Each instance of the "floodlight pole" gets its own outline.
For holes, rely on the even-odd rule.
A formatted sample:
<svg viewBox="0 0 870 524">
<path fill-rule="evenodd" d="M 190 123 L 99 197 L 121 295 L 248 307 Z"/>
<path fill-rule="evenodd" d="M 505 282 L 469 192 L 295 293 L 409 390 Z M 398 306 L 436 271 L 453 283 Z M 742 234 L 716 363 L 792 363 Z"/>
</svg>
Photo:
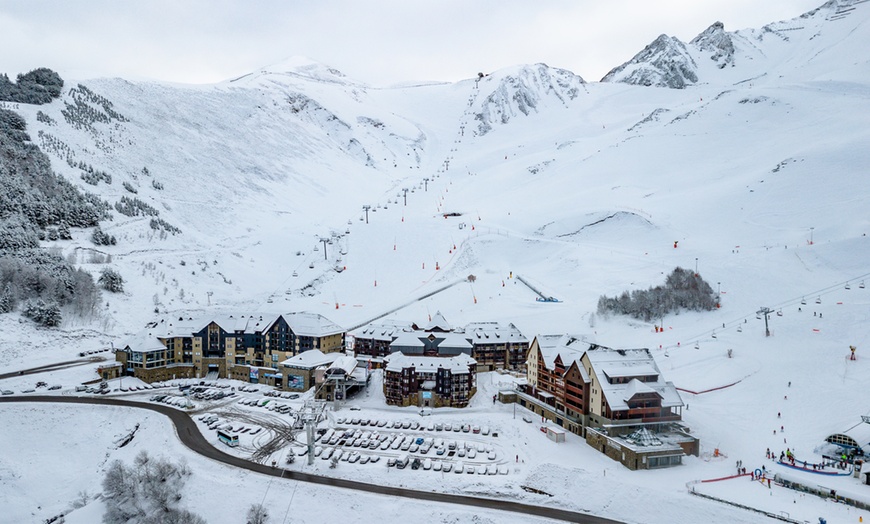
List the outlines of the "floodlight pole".
<svg viewBox="0 0 870 524">
<path fill-rule="evenodd" d="M 756 313 L 760 315 L 764 315 L 765 325 L 765 331 L 766 337 L 770 337 L 770 332 L 768 322 L 768 315 L 774 311 L 769 308 L 763 307 Z"/>
</svg>

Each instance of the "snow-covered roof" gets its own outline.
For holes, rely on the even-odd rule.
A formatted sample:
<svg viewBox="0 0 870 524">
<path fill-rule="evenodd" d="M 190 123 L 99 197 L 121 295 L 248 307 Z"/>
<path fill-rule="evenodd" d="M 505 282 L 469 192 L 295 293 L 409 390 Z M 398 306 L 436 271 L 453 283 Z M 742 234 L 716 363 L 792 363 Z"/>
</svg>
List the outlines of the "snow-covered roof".
<svg viewBox="0 0 870 524">
<path fill-rule="evenodd" d="M 327 371 L 328 374 L 336 374 L 351 375 L 356 367 L 358 363 L 355 357 L 345 355 L 341 355 L 330 365 Z"/>
<path fill-rule="evenodd" d="M 369 324 L 350 333 L 353 336 L 357 338 L 378 340 L 383 341 L 391 341 L 402 332 L 408 332 L 413 331 L 412 322 L 392 321 L 388 321 L 377 324 Z"/>
<path fill-rule="evenodd" d="M 562 363 L 567 369 L 572 362 L 580 359 L 588 346 L 583 337 L 575 335 L 560 334 L 558 335 L 539 335 L 536 337 L 543 359 L 543 363 L 547 370 L 553 370 L 557 356 L 561 358 Z M 583 372 L 585 377 L 585 369 Z"/>
<path fill-rule="evenodd" d="M 473 344 L 517 343 L 527 343 L 528 339 L 518 330 L 514 324 L 510 323 L 506 325 L 493 322 L 475 322 L 467 325 L 464 329 L 466 337 Z"/>
<path fill-rule="evenodd" d="M 607 364 L 601 366 L 601 370 L 608 378 L 619 378 L 649 376 L 658 376 L 659 372 L 653 365 L 649 365 L 642 363 L 632 363 L 628 365 L 611 365 Z"/>
<path fill-rule="evenodd" d="M 344 355 L 338 352 L 324 353 L 317 349 L 312 349 L 302 352 L 295 356 L 285 360 L 279 364 L 283 367 L 287 367 L 307 369 L 313 369 L 325 365 L 331 365 L 335 360 Z"/>
<path fill-rule="evenodd" d="M 673 383 L 664 381 L 652 356 L 647 349 L 614 349 L 592 345 L 586 352 L 586 356 L 600 381 L 600 387 L 610 408 L 615 411 L 629 410 L 627 402 L 634 395 L 640 393 L 657 393 L 661 398 L 661 404 L 662 408 L 680 406 L 685 405 Z M 621 378 L 630 377 L 656 377 L 655 381 L 641 381 L 636 379 L 623 383 L 612 384 L 606 379 L 617 377 Z"/>
<path fill-rule="evenodd" d="M 386 367 L 386 371 L 401 372 L 404 368 L 414 367 L 418 373 L 423 372 L 431 372 L 433 373 L 439 369 L 446 369 L 450 370 L 452 374 L 465 374 L 469 373 L 469 366 L 476 365 L 476 360 L 469 356 L 463 353 L 452 357 L 428 357 L 413 355 L 406 355 L 400 352 L 395 352 L 385 357 Z"/>
<path fill-rule="evenodd" d="M 439 310 L 432 318 L 430 322 L 424 327 L 423 331 L 431 331 L 437 329 L 445 331 L 452 331 L 453 329 L 450 323 L 448 323 Z"/>
<path fill-rule="evenodd" d="M 157 338 L 158 335 L 152 330 L 143 330 L 129 337 L 122 343 L 121 348 L 126 349 L 128 348 L 135 352 L 144 352 L 165 350 L 166 348 L 164 344 Z"/>
<path fill-rule="evenodd" d="M 282 315 L 294 333 L 297 335 L 317 337 L 321 337 L 343 333 L 345 330 L 325 317 L 319 314 L 306 312 L 290 312 Z"/>
<path fill-rule="evenodd" d="M 282 316 L 292 331 L 297 335 L 319 337 L 332 335 L 344 332 L 344 329 L 321 315 L 315 313 L 301 312 L 293 312 L 281 314 L 270 313 L 231 315 L 200 315 L 196 317 L 177 317 L 163 320 L 154 328 L 162 332 L 155 336 L 169 337 L 190 336 L 201 331 L 213 322 L 227 333 L 243 333 L 248 334 L 263 333 L 273 326 Z"/>
<path fill-rule="evenodd" d="M 656 391 L 642 382 L 636 379 L 632 379 L 627 385 L 623 392 L 623 399 L 626 403 L 633 397 L 638 394 L 658 393 Z"/>
</svg>

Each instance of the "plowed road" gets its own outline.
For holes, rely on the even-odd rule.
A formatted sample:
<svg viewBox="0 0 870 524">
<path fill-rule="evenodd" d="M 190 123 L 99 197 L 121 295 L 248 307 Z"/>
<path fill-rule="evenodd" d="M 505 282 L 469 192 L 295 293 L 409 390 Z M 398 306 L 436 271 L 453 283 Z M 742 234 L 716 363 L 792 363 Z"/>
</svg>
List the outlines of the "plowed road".
<svg viewBox="0 0 870 524">
<path fill-rule="evenodd" d="M 263 474 L 304 482 L 389 496 L 491 509 L 584 524 L 623 524 L 618 521 L 562 509 L 526 504 L 505 500 L 441 493 L 378 485 L 356 481 L 276 468 L 250 461 L 224 453 L 208 443 L 197 427 L 194 421 L 185 413 L 164 405 L 139 402 L 107 397 L 33 396 L 0 397 L 0 403 L 24 402 L 86 404 L 146 409 L 160 413 L 170 418 L 182 443 L 191 450 L 203 456 L 225 464 Z"/>
</svg>

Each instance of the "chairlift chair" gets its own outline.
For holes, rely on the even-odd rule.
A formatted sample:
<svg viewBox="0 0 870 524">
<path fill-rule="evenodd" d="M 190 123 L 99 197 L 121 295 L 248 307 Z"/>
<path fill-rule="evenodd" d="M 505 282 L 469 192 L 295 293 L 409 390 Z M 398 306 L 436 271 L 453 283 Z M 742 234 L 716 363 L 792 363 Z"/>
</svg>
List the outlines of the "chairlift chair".
<svg viewBox="0 0 870 524">
<path fill-rule="evenodd" d="M 711 336 L 712 336 L 712 338 L 716 339 L 717 337 L 715 331 L 714 331 Z"/>
<path fill-rule="evenodd" d="M 865 287 L 864 281 L 862 280 L 859 285 L 860 290 L 861 289 L 864 289 Z"/>
<path fill-rule="evenodd" d="M 737 331 L 739 333 L 743 332 L 742 331 L 742 326 L 738 326 Z"/>
<path fill-rule="evenodd" d="M 783 316 L 783 313 L 781 309 L 776 312 L 777 316 Z"/>
<path fill-rule="evenodd" d="M 806 301 L 805 298 L 802 298 L 801 303 L 802 305 L 806 305 Z"/>
<path fill-rule="evenodd" d="M 851 289 L 849 283 L 847 282 L 845 286 L 846 291 Z"/>
<path fill-rule="evenodd" d="M 696 342 L 694 347 L 695 349 L 699 349 L 699 344 L 700 343 Z"/>
<path fill-rule="evenodd" d="M 820 296 L 818 297 L 817 298 L 815 302 L 817 304 L 821 304 L 821 301 Z"/>
</svg>

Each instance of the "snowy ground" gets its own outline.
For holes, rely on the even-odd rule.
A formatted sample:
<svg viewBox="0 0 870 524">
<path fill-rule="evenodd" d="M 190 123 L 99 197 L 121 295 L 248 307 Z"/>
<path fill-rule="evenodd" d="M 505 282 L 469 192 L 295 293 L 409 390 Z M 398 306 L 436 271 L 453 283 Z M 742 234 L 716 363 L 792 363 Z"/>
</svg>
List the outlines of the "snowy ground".
<svg viewBox="0 0 870 524">
<path fill-rule="evenodd" d="M 277 74 L 213 86 L 175 86 L 106 80 L 87 82 L 130 121 L 83 132 L 64 124 L 62 103 L 20 108 L 34 137 L 39 129 L 66 142 L 79 159 L 114 173 L 116 183 L 85 188 L 116 202 L 126 180 L 185 234 L 161 239 L 142 218 L 117 217 L 104 227 L 120 241 L 105 251 L 126 280 L 124 295 L 107 295 L 94 319 L 70 319 L 58 330 L 40 330 L 12 315 L 0 315 L 0 373 L 79 358 L 78 353 L 111 347 L 163 315 L 313 311 L 349 329 L 380 316 L 422 323 L 438 310 L 456 327 L 474 321 L 513 322 L 528 338 L 547 333 L 579 333 L 610 347 L 650 347 L 666 379 L 689 392 L 732 386 L 696 395 L 684 391 L 684 420 L 701 440 L 702 456 L 667 470 L 630 472 L 571 435 L 558 445 L 490 397 L 506 377 L 482 374 L 474 404 L 465 410 L 438 410 L 425 421 L 470 422 L 499 429 L 493 445 L 510 474 L 489 476 L 388 469 L 385 464 L 314 463 L 315 472 L 374 482 L 514 499 L 581 510 L 629 522 L 763 522 L 765 516 L 691 496 L 690 489 L 804 521 L 853 522 L 870 515 L 821 499 L 740 479 L 701 484 L 694 481 L 731 476 L 739 459 L 749 470 L 766 464 L 765 450 L 790 450 L 812 462 L 826 436 L 849 428 L 866 416 L 870 306 L 870 250 L 866 167 L 870 161 L 866 62 L 856 61 L 854 50 L 867 48 L 869 4 L 858 4 L 848 18 L 830 21 L 820 18 L 793 21 L 789 40 L 755 42 L 772 59 L 761 66 L 748 60 L 725 72 L 729 82 L 676 90 L 589 83 L 574 101 L 555 100 L 542 90 L 537 108 L 526 116 L 507 106 L 510 121 L 481 136 L 473 133 L 488 93 L 513 88 L 521 67 L 494 73 L 483 82 L 379 90 Z M 0 442 L 14 442 L 14 452 L 0 455 L 0 504 L 12 522 L 41 520 L 68 509 L 82 489 L 96 494 L 107 463 L 117 457 L 129 462 L 140 449 L 186 459 L 194 470 L 184 503 L 211 522 L 239 521 L 250 504 L 265 499 L 276 521 L 322 522 L 330 518 L 370 523 L 372 515 L 413 522 L 513 522 L 522 517 L 394 500 L 259 477 L 204 460 L 181 447 L 166 420 L 156 414 L 112 408 L 4 406 L 0 413 Z M 677 265 L 696 270 L 721 293 L 721 310 L 668 316 L 661 334 L 649 323 L 595 314 L 598 297 L 656 285 Z M 64 386 L 59 395 L 96 376 L 92 364 L 0 381 L 0 387 L 20 396 L 38 380 Z M 376 385 L 331 417 L 420 418 L 414 410 L 386 407 Z M 87 231 L 74 231 L 74 240 L 51 243 L 80 266 L 98 273 Z M 297 113 L 287 110 L 287 98 L 304 92 L 350 125 L 342 126 L 320 110 Z M 823 479 L 826 483 L 870 501 L 868 488 L 852 478 Z M 98 502 L 72 513 L 66 522 L 96 522 L 101 510 Z M 521 276 L 561 302 L 544 304 L 511 274 Z M 51 152 L 54 169 L 83 185 L 61 156 Z M 351 133 L 371 153 L 371 167 L 357 149 L 347 153 Z M 119 450 L 114 442 L 139 423 L 133 443 Z M 166 188 L 158 192 L 140 172 L 145 165 Z M 755 311 L 771 307 L 769 338 Z M 789 475 L 818 483 L 816 474 L 789 471 Z M 552 498 L 524 492 L 522 484 L 553 494 Z M 123 397 L 148 398 L 153 392 L 116 392 Z M 40 109 L 60 125 L 36 121 Z M 858 361 L 848 361 L 849 345 L 858 346 Z M 425 300 L 419 297 L 455 283 Z"/>
</svg>

